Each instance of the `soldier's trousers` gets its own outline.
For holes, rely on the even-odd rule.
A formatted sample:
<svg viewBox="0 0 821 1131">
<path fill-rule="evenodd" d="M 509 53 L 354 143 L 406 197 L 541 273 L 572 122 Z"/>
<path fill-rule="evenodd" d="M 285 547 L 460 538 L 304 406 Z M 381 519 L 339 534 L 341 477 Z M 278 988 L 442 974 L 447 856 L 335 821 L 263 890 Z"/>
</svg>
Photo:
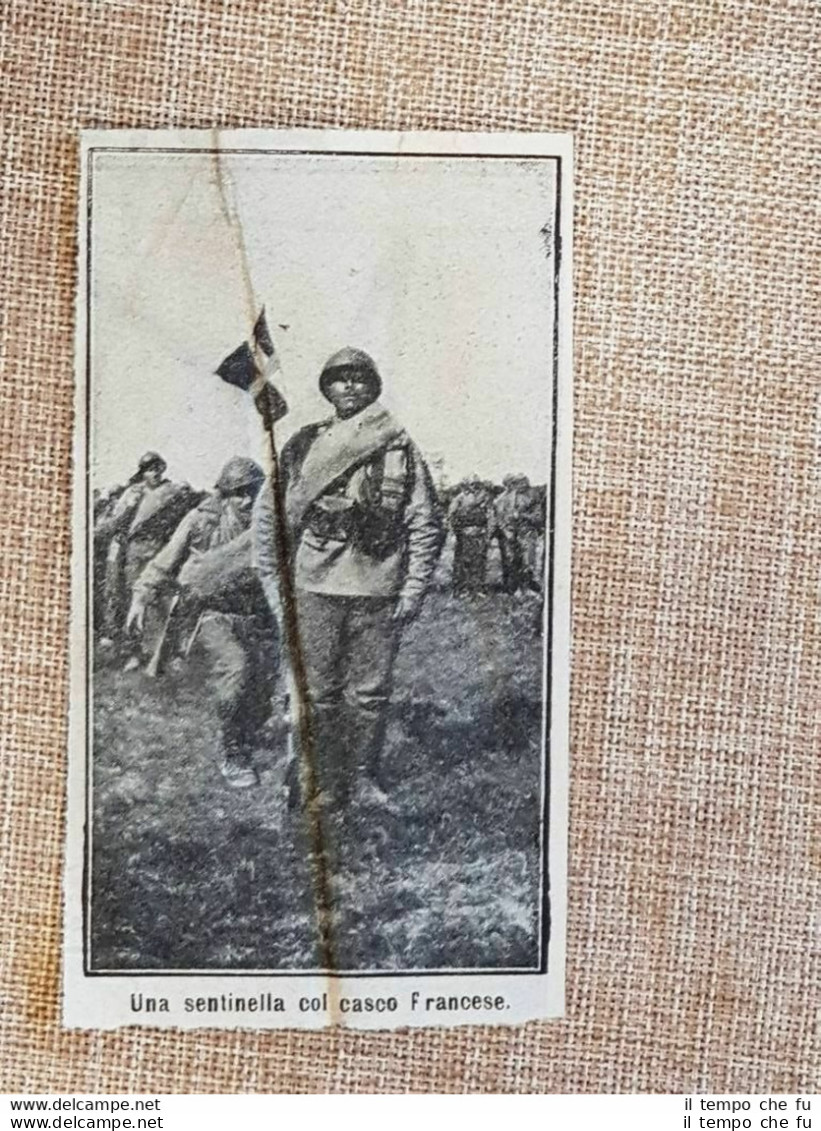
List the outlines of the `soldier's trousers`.
<svg viewBox="0 0 821 1131">
<path fill-rule="evenodd" d="M 279 648 L 276 627 L 272 621 L 260 616 L 245 616 L 220 612 L 206 612 L 200 622 L 192 648 L 205 663 L 208 696 L 215 704 L 220 725 L 224 758 L 229 761 L 245 762 L 250 755 L 260 730 L 270 715 L 279 657 Z"/>
<path fill-rule="evenodd" d="M 314 770 L 318 785 L 331 791 L 339 801 L 346 801 L 358 775 L 363 772 L 378 782 L 392 684 L 393 666 L 402 631 L 393 619 L 395 598 L 344 597 L 297 591 L 297 617 L 301 654 L 307 681 L 308 712 Z"/>
<path fill-rule="evenodd" d="M 452 584 L 455 593 L 474 592 L 484 588 L 486 581 L 488 538 L 485 528 L 468 528 L 457 529 L 454 533 L 455 537 Z"/>
</svg>

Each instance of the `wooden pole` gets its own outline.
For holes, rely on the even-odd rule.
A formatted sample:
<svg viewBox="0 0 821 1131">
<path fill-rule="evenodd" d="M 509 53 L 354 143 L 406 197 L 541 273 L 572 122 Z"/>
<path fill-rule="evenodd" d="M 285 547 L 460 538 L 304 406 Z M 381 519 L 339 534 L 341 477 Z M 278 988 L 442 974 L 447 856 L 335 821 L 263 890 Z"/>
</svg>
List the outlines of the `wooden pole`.
<svg viewBox="0 0 821 1131">
<path fill-rule="evenodd" d="M 311 876 L 317 915 L 321 967 L 331 973 L 337 969 L 333 932 L 330 875 L 318 797 L 317 757 L 321 755 L 316 749 L 306 674 L 299 633 L 295 585 L 292 568 L 291 543 L 286 517 L 284 490 L 269 400 L 264 389 L 253 399 L 262 417 L 269 445 L 271 491 L 272 495 L 274 552 L 278 578 L 292 721 L 289 736 L 290 743 L 296 733 L 301 806 L 307 823 L 308 838 L 311 850 Z M 330 995 L 333 1015 L 337 993 Z"/>
</svg>

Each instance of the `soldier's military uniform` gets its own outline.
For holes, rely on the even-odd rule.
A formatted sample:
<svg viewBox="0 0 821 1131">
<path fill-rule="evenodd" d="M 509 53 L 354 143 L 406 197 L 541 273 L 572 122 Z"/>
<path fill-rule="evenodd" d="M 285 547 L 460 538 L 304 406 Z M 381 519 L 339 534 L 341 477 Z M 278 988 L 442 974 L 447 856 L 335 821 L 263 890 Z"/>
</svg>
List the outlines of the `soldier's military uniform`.
<svg viewBox="0 0 821 1131">
<path fill-rule="evenodd" d="M 487 560 L 491 512 L 491 506 L 487 489 L 477 480 L 468 480 L 452 501 L 448 515 L 448 522 L 454 536 L 454 549 L 452 583 L 454 592 L 458 594 L 483 590 L 486 582 Z"/>
<path fill-rule="evenodd" d="M 534 497 L 527 476 L 508 476 L 504 481 L 504 491 L 497 497 L 494 508 L 495 533 L 499 543 L 504 587 L 507 592 L 512 593 L 525 590 L 536 591 L 540 589 L 541 572 L 539 564 L 540 556 L 540 544 L 544 523 L 542 508 Z"/>
<path fill-rule="evenodd" d="M 327 398 L 339 372 L 354 370 L 367 385 L 367 405 L 353 414 L 304 427 L 287 442 L 281 457 L 281 483 L 290 548 L 289 568 L 294 586 L 299 643 L 305 674 L 316 770 L 320 783 L 338 802 L 345 802 L 358 775 L 364 775 L 373 796 L 377 782 L 395 659 L 403 623 L 416 614 L 427 589 L 441 548 L 441 517 L 428 469 L 409 436 L 377 401 L 382 384 L 372 359 L 362 351 L 347 349 L 332 356 L 321 373 L 319 386 Z M 256 529 L 259 566 L 268 590 L 278 585 L 273 495 L 269 487 L 258 500 Z"/>
<path fill-rule="evenodd" d="M 208 694 L 215 702 L 221 730 L 222 772 L 230 786 L 255 785 L 258 779 L 250 759 L 260 729 L 269 716 L 278 660 L 278 630 L 252 564 L 250 524 L 252 502 L 265 478 L 261 468 L 249 458 L 235 457 L 224 466 L 213 493 L 183 519 L 171 539 L 144 569 L 135 589 L 134 603 L 145 606 L 157 593 L 177 590 L 183 606 L 177 615 L 185 630 L 181 634 L 183 648 L 204 658 L 209 674 Z"/>
</svg>

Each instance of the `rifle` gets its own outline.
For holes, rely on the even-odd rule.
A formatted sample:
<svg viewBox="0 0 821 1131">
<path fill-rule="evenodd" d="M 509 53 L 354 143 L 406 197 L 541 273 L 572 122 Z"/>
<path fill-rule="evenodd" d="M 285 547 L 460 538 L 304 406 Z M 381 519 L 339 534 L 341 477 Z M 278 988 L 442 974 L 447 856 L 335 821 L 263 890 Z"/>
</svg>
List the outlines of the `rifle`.
<svg viewBox="0 0 821 1131">
<path fill-rule="evenodd" d="M 186 626 L 190 623 L 194 612 L 199 608 L 199 616 L 194 630 L 189 640 L 188 647 L 189 649 L 204 611 L 196 600 L 192 600 L 189 593 L 178 590 L 171 598 L 166 616 L 151 658 L 145 669 L 145 674 L 150 678 L 156 678 L 163 674 L 168 661 L 177 651 Z M 186 648 L 185 656 L 189 652 Z"/>
<path fill-rule="evenodd" d="M 169 639 L 171 635 L 170 631 L 180 599 L 180 593 L 175 593 L 171 599 L 165 619 L 152 656 L 145 669 L 145 674 L 151 678 L 157 678 L 163 671 L 168 658 L 171 643 Z"/>
</svg>

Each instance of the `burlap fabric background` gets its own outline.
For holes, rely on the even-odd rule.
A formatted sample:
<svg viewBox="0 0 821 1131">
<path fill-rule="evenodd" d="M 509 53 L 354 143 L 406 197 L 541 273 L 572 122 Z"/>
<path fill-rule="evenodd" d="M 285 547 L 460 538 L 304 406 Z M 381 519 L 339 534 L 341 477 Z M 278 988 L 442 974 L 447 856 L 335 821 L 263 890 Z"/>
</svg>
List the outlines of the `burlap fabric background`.
<svg viewBox="0 0 821 1131">
<path fill-rule="evenodd" d="M 6 0 L 2 7 L 3 195 L 0 251 L 4 556 L 1 587 L 2 689 L 2 1089 L 40 1091 L 308 1091 L 813 1090 L 818 1088 L 818 869 L 819 611 L 819 522 L 813 352 L 818 347 L 817 80 L 812 58 L 821 30 L 815 0 L 567 0 L 250 1 L 191 0 Z M 568 1019 L 516 1029 L 469 1028 L 393 1034 L 61 1033 L 58 1010 L 59 897 L 64 804 L 73 309 L 78 127 L 216 125 L 573 130 L 577 142 L 575 554 Z"/>
</svg>

